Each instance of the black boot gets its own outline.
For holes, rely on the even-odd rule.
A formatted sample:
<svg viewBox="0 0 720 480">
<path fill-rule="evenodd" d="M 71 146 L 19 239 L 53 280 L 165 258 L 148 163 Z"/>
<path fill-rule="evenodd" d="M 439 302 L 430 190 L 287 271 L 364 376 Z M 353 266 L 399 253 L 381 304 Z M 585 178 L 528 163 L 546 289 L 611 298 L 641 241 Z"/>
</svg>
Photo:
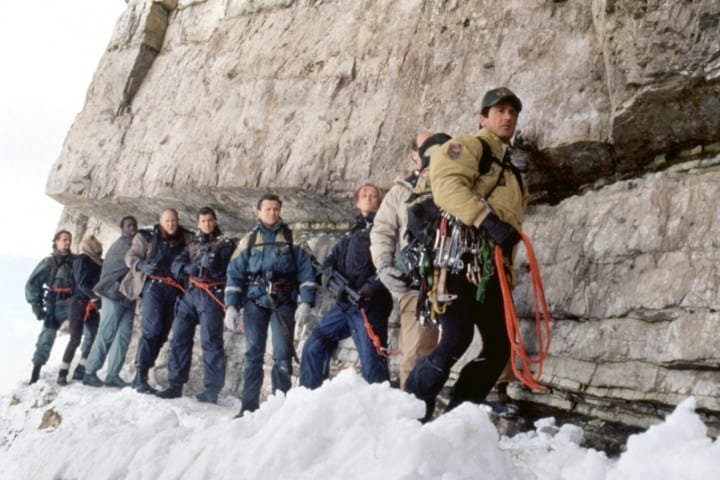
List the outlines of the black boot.
<svg viewBox="0 0 720 480">
<path fill-rule="evenodd" d="M 57 382 L 58 385 L 63 386 L 67 385 L 68 381 L 67 382 L 68 369 L 60 369 L 58 373 Z"/>
<path fill-rule="evenodd" d="M 77 365 L 73 373 L 72 378 L 74 380 L 83 380 L 85 373 L 85 366 L 81 364 L 80 364 L 78 365 Z"/>
<path fill-rule="evenodd" d="M 206 403 L 217 404 L 218 398 L 218 394 L 211 391 L 206 390 L 195 396 L 197 400 L 202 403 Z"/>
<path fill-rule="evenodd" d="M 38 381 L 40 372 L 42 365 L 38 364 L 34 364 L 29 384 L 32 384 Z"/>
<path fill-rule="evenodd" d="M 148 373 L 148 368 L 138 367 L 136 373 L 136 375 L 132 383 L 133 388 L 139 393 L 150 394 L 154 394 L 158 392 L 147 383 Z"/>
<path fill-rule="evenodd" d="M 160 398 L 168 399 L 172 399 L 181 397 L 183 388 L 182 386 L 174 385 L 170 385 L 167 389 L 157 392 L 156 391 L 156 396 Z"/>
</svg>

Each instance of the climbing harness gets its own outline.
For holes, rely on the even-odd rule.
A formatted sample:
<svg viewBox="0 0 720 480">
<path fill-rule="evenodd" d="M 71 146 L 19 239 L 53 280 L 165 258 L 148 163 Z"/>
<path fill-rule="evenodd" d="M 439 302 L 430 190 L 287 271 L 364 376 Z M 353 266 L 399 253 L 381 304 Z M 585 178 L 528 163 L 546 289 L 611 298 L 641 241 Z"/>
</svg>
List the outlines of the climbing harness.
<svg viewBox="0 0 720 480">
<path fill-rule="evenodd" d="M 202 290 L 208 294 L 212 300 L 216 302 L 221 308 L 225 313 L 226 308 L 223 302 L 213 293 L 212 289 L 216 287 L 220 287 L 225 285 L 225 281 L 219 281 L 205 282 L 198 279 L 194 277 L 190 276 L 188 279 L 190 284 Z"/>
<path fill-rule="evenodd" d="M 173 287 L 177 289 L 183 294 L 185 290 L 181 284 L 180 284 L 171 277 L 165 276 L 149 275 L 148 278 L 157 282 L 165 284 Z"/>
<path fill-rule="evenodd" d="M 502 249 L 497 245 L 495 249 L 495 261 L 503 299 L 505 319 L 511 351 L 510 362 L 516 378 L 531 389 L 541 392 L 547 392 L 548 388 L 538 382 L 542 374 L 542 363 L 548 354 L 550 346 L 550 331 L 552 319 L 549 313 L 536 258 L 529 239 L 524 233 L 519 232 L 527 253 L 533 288 L 533 298 L 535 310 L 535 324 L 538 347 L 537 355 L 533 359 L 526 351 L 523 340 L 513 301 L 512 295 L 504 266 Z M 536 369 L 533 374 L 532 367 Z"/>
</svg>

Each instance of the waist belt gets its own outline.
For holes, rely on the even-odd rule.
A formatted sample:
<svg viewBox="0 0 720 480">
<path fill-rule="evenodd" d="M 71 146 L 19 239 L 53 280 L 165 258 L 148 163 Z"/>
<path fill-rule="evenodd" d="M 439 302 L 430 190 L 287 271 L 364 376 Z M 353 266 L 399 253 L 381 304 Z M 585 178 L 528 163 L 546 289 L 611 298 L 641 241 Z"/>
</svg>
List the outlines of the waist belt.
<svg viewBox="0 0 720 480">
<path fill-rule="evenodd" d="M 225 281 L 216 281 L 206 282 L 199 279 L 191 276 L 188 278 L 191 285 L 204 291 L 225 311 L 225 306 L 223 302 L 219 300 L 215 294 L 211 290 L 211 288 L 225 285 Z"/>
<path fill-rule="evenodd" d="M 177 289 L 182 293 L 185 291 L 182 285 L 180 284 L 171 277 L 167 276 L 162 276 L 150 275 L 147 277 L 154 281 L 155 281 L 171 286 Z"/>
<path fill-rule="evenodd" d="M 257 281 L 250 282 L 250 286 L 259 286 L 264 288 L 268 288 L 268 293 L 276 293 L 283 292 L 288 293 L 294 291 L 294 284 L 286 282 L 275 282 Z"/>
</svg>

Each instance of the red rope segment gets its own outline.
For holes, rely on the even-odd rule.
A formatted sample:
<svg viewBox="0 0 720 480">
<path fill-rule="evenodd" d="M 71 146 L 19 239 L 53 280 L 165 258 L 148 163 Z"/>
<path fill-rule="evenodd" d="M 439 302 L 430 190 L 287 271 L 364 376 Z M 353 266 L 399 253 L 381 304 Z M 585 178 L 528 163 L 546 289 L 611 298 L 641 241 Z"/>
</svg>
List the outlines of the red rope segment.
<svg viewBox="0 0 720 480">
<path fill-rule="evenodd" d="M 226 308 L 223 302 L 219 300 L 215 294 L 211 291 L 211 287 L 222 286 L 226 285 L 224 281 L 204 282 L 194 277 L 190 276 L 189 281 L 192 285 L 206 292 L 211 298 L 214 301 L 222 308 L 223 312 L 225 312 Z"/>
<path fill-rule="evenodd" d="M 495 249 L 495 259 L 503 300 L 506 325 L 511 351 L 510 357 L 512 369 L 517 379 L 530 388 L 539 392 L 548 392 L 547 387 L 539 383 L 542 372 L 542 363 L 549 352 L 551 335 L 550 331 L 552 319 L 549 313 L 536 258 L 530 240 L 523 232 L 519 232 L 527 253 L 533 288 L 533 298 L 535 310 L 535 322 L 538 351 L 536 358 L 531 358 L 525 348 L 513 301 L 512 295 L 504 267 L 502 249 L 497 245 Z M 531 367 L 536 366 L 537 370 L 534 375 Z"/>
<path fill-rule="evenodd" d="M 360 307 L 359 309 L 361 313 L 363 320 L 363 324 L 370 339 L 372 343 L 375 348 L 378 355 L 382 357 L 388 357 L 396 355 L 400 353 L 400 350 L 389 351 L 382 347 L 381 341 L 379 337 L 375 332 L 370 323 L 364 309 Z"/>
</svg>

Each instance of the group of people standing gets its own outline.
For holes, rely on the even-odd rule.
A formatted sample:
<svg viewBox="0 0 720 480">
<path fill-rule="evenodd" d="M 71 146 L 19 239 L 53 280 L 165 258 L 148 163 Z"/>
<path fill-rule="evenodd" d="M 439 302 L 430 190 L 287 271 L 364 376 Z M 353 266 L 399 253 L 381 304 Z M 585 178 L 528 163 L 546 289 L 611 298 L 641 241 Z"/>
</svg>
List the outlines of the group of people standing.
<svg viewBox="0 0 720 480">
<path fill-rule="evenodd" d="M 493 269 L 474 268 L 483 245 L 500 246 L 509 270 L 528 197 L 521 173 L 510 161 L 510 144 L 522 106 L 518 97 L 505 87 L 488 91 L 483 98 L 479 133 L 452 137 L 443 133 L 423 132 L 412 142 L 411 155 L 417 169 L 409 177 L 397 181 L 383 198 L 377 186 L 365 183 L 355 191 L 356 221 L 320 265 L 303 242 L 297 242 L 290 227 L 281 219 L 282 200 L 274 194 L 262 195 L 257 204 L 258 224 L 237 243 L 220 232 L 215 212 L 207 206 L 197 211 L 197 235 L 179 225 L 177 211 L 163 210 L 158 225 L 138 231 L 134 216 L 121 219 L 121 233 L 102 261 L 102 245 L 92 236 L 82 240 L 79 255 L 70 254 L 71 234 L 62 230 L 54 237 L 53 254 L 40 263 L 26 284 L 26 297 L 43 326 L 33 358 L 32 382 L 37 381 L 61 323 L 69 319 L 71 337 L 58 374 L 58 384 L 66 384 L 69 368 L 84 331 L 81 359 L 71 377 L 91 386 L 129 386 L 119 375 L 130 340 L 135 303 L 142 298 L 140 337 L 135 362 L 136 372 L 132 388 L 164 398 L 180 398 L 189 375 L 196 325 L 200 325 L 204 388 L 196 400 L 215 404 L 226 380 L 223 328 L 243 332 L 246 344 L 240 416 L 259 407 L 268 330 L 272 346 L 271 390 L 286 392 L 291 386 L 294 358 L 299 362 L 299 385 L 316 389 L 329 375 L 330 359 L 340 340 L 352 337 L 357 348 L 363 377 L 369 382 L 388 382 L 388 318 L 396 301 L 400 312 L 400 386 L 426 403 L 425 421 L 432 417 L 436 397 L 448 379 L 450 370 L 470 345 L 476 326 L 483 337 L 482 353 L 464 367 L 450 393 L 449 410 L 465 401 L 482 403 L 508 363 L 510 353 L 497 274 Z M 311 331 L 299 358 L 294 347 L 294 328 L 308 324 L 316 298 L 319 278 L 336 302 Z M 148 382 L 148 375 L 171 331 L 168 388 L 157 391 Z M 465 238 L 480 239 L 449 253 L 438 240 L 450 221 Z M 101 381 L 96 374 L 108 358 L 107 376 Z M 457 256 L 447 268 L 447 256 Z"/>
</svg>

